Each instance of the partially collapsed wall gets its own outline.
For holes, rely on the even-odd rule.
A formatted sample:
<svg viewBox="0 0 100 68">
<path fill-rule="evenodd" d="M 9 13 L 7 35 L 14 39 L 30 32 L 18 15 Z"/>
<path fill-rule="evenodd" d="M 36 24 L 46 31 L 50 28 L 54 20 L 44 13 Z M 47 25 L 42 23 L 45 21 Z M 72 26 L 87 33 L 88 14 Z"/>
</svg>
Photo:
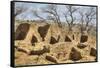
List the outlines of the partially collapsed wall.
<svg viewBox="0 0 100 68">
<path fill-rule="evenodd" d="M 31 59 L 37 62 L 37 63 L 32 62 L 32 63 L 37 64 L 42 64 L 40 63 L 44 64 L 47 63 L 45 64 L 60 63 L 72 63 L 70 62 L 74 63 L 71 61 L 77 61 L 81 62 L 86 61 L 94 61 L 96 58 L 96 48 L 95 46 L 91 46 L 91 42 L 93 43 L 93 45 L 96 45 L 96 43 L 92 41 L 89 41 L 90 38 L 89 37 L 86 33 L 82 34 L 80 34 L 80 33 L 76 31 L 77 32 L 72 32 L 68 33 L 68 30 L 67 32 L 65 28 L 65 30 L 61 28 L 60 29 L 56 23 L 52 24 L 42 23 L 30 23 L 32 24 L 27 23 L 23 23 L 19 25 L 16 30 L 15 35 L 15 47 L 16 51 L 14 52 L 22 52 L 27 54 L 27 57 L 32 56 L 36 56 L 37 54 L 38 58 L 41 54 L 42 58 L 43 59 L 39 58 L 42 60 L 38 61 L 39 57 L 37 60 L 33 59 Z M 17 61 L 21 58 L 19 56 L 19 59 L 16 59 L 16 64 L 21 64 Z M 88 58 L 87 57 L 87 56 L 91 57 L 90 59 Z M 27 60 L 25 57 L 24 60 Z M 23 64 L 23 63 L 24 62 L 20 63 Z M 31 60 L 30 61 L 31 63 Z"/>
</svg>

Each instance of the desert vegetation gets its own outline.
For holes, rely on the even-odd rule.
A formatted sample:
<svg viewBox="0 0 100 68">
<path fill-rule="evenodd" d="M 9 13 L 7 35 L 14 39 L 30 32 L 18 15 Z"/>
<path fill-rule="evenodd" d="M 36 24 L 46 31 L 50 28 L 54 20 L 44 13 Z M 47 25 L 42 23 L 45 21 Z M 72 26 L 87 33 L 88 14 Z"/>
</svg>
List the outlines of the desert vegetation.
<svg viewBox="0 0 100 68">
<path fill-rule="evenodd" d="M 97 36 L 96 27 L 96 7 L 82 6 L 63 5 L 47 4 L 43 4 L 38 7 L 35 8 L 31 5 L 33 8 L 29 8 L 30 6 L 26 7 L 25 5 L 33 4 L 34 5 L 34 3 L 27 3 L 23 4 L 23 3 L 19 5 L 20 4 L 15 3 L 15 11 L 14 15 L 15 21 L 15 43 L 14 47 L 15 51 L 15 62 L 16 66 L 25 65 L 35 65 L 48 64 L 52 64 L 69 63 L 84 62 L 97 61 L 97 52 L 96 45 L 97 47 L 96 34 Z M 28 13 L 32 15 L 30 16 L 32 17 L 28 18 L 29 17 L 27 12 L 30 12 Z M 43 5 L 46 5 L 42 7 L 39 7 Z M 40 4 L 35 5 L 36 6 Z"/>
</svg>

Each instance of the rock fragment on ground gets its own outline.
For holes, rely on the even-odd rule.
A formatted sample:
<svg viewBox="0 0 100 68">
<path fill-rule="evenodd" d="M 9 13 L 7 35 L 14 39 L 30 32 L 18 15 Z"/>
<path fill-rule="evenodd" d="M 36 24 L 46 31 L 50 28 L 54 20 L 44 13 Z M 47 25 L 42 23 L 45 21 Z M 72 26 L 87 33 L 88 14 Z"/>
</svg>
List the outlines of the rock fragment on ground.
<svg viewBox="0 0 100 68">
<path fill-rule="evenodd" d="M 81 59 L 82 59 L 81 53 L 78 51 L 73 47 L 71 50 L 69 57 L 70 60 L 77 61 Z"/>
</svg>

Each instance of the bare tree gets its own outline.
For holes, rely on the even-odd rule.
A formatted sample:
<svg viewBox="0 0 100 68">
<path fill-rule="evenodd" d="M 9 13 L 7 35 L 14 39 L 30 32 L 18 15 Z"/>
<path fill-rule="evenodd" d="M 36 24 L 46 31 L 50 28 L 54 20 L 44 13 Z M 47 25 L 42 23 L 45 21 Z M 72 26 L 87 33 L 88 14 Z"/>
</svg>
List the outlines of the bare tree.
<svg viewBox="0 0 100 68">
<path fill-rule="evenodd" d="M 45 8 L 43 9 L 42 9 L 44 13 L 47 13 L 48 14 L 47 19 L 50 20 L 55 21 L 53 22 L 58 23 L 58 26 L 61 27 L 62 27 L 61 21 L 60 20 L 60 16 L 57 10 L 57 5 L 51 5 L 53 4 L 49 5 Z"/>
<path fill-rule="evenodd" d="M 84 15 L 82 11 L 79 11 L 80 17 L 80 21 L 81 25 L 80 23 L 80 30 L 82 34 L 84 30 Z"/>
<path fill-rule="evenodd" d="M 67 24 L 68 22 L 69 31 L 72 31 L 72 27 L 74 26 L 74 23 L 76 19 L 76 16 L 75 18 L 73 14 L 79 9 L 75 7 L 70 5 L 66 5 L 68 6 L 65 6 L 67 11 L 64 13 L 63 13 L 65 17 Z"/>
<path fill-rule="evenodd" d="M 88 9 L 85 13 L 81 10 L 80 12 L 79 10 L 80 18 L 81 26 L 80 26 L 82 34 L 84 30 L 85 31 L 89 32 L 91 30 L 93 26 L 91 25 L 93 25 L 92 22 L 95 18 L 96 20 L 95 16 L 96 18 L 96 11 L 94 10 L 95 9 L 91 7 L 89 8 Z"/>
<path fill-rule="evenodd" d="M 86 23 L 85 28 L 88 32 L 90 30 L 89 26 L 90 22 L 92 25 L 92 21 L 97 18 L 95 18 L 96 16 L 96 12 L 94 8 L 92 7 L 91 6 L 85 14 L 85 21 Z"/>
<path fill-rule="evenodd" d="M 34 16 L 35 16 L 41 20 L 46 22 L 48 20 L 52 21 L 59 24 L 58 25 L 59 27 L 63 27 L 61 25 L 60 16 L 58 14 L 57 9 L 57 5 L 51 5 L 53 4 L 49 5 L 48 5 L 44 8 L 40 8 L 40 9 L 42 13 L 46 14 L 46 17 L 43 17 L 43 16 L 39 14 L 38 10 L 32 10 Z"/>
</svg>

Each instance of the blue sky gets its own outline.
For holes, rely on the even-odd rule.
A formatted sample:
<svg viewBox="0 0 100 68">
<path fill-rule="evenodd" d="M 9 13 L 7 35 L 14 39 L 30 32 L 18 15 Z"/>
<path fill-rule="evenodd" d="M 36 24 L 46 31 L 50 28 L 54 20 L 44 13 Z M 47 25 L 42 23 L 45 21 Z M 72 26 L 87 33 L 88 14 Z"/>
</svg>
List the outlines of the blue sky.
<svg viewBox="0 0 100 68">
<path fill-rule="evenodd" d="M 27 8 L 29 9 L 25 12 L 21 14 L 16 17 L 18 19 L 32 20 L 34 20 L 39 19 L 33 15 L 32 10 L 38 10 L 38 11 L 40 15 L 41 16 L 45 18 L 47 15 L 46 13 L 41 12 L 41 8 L 45 8 L 48 4 L 38 3 L 33 3 L 19 2 L 15 2 L 15 8 L 19 6 L 22 6 Z M 65 22 L 65 18 L 63 14 L 63 12 L 68 11 L 65 9 L 65 5 L 57 5 L 58 7 L 58 11 L 57 9 L 59 16 L 60 14 L 60 17 L 61 21 Z M 87 11 L 89 7 L 87 6 L 74 6 L 78 8 L 80 7 L 80 11 L 79 9 L 78 11 L 86 12 Z M 77 22 L 80 18 L 80 16 L 78 12 L 77 12 L 72 15 L 75 17 L 77 17 Z M 95 9 L 97 8 L 95 7 L 94 7 Z"/>
</svg>

